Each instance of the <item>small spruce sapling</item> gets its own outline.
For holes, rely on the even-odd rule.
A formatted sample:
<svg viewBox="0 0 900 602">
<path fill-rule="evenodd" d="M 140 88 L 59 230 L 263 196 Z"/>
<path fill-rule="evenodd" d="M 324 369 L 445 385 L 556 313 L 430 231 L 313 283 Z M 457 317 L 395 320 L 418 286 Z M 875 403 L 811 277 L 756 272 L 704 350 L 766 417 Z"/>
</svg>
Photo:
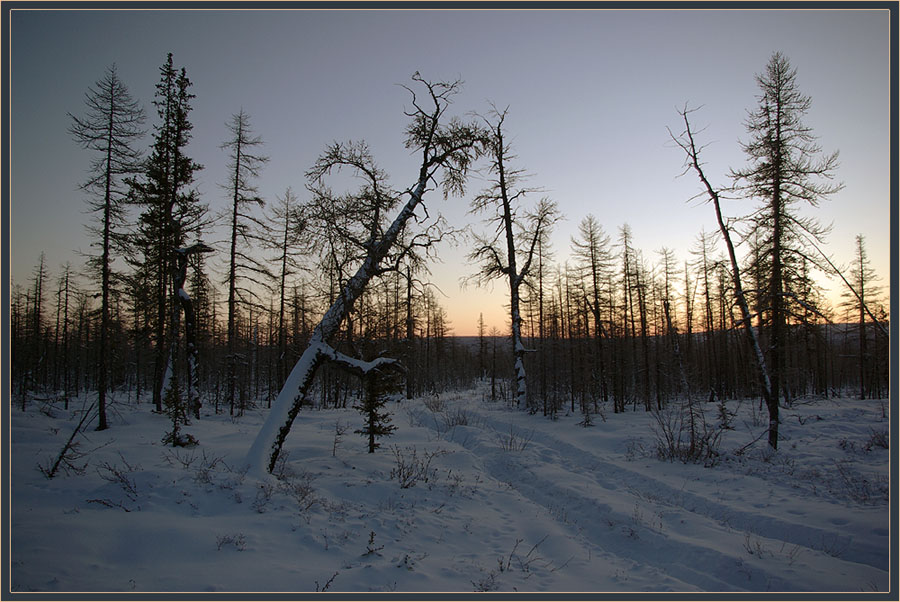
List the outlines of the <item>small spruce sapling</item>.
<svg viewBox="0 0 900 602">
<path fill-rule="evenodd" d="M 728 409 L 728 406 L 725 405 L 725 399 L 717 396 L 715 391 L 710 390 L 709 395 L 709 399 L 710 403 L 714 402 L 718 397 L 718 402 L 716 405 L 716 409 L 719 419 L 719 429 L 725 431 L 734 431 L 734 426 L 733 422 L 735 413 Z"/>
<path fill-rule="evenodd" d="M 583 418 L 581 422 L 578 423 L 578 425 L 586 428 L 594 426 L 594 421 L 590 409 L 590 405 L 587 401 L 582 401 L 581 406 L 582 414 Z"/>
<path fill-rule="evenodd" d="M 717 412 L 720 423 L 719 428 L 722 430 L 734 430 L 733 421 L 735 414 L 727 408 L 724 398 L 719 398 L 717 406 Z M 714 392 L 711 392 L 710 398 L 711 402 L 715 396 Z"/>
<path fill-rule="evenodd" d="M 190 423 L 187 414 L 187 409 L 181 399 L 181 395 L 177 383 L 172 383 L 172 386 L 166 390 L 164 401 L 164 413 L 172 420 L 172 430 L 166 433 L 162 440 L 164 444 L 174 447 L 192 447 L 198 444 L 197 439 L 190 434 L 182 432 L 181 427 Z"/>
<path fill-rule="evenodd" d="M 391 423 L 391 413 L 384 410 L 389 394 L 398 388 L 395 380 L 387 375 L 375 371 L 365 377 L 365 392 L 361 403 L 352 407 L 364 415 L 365 423 L 363 428 L 353 431 L 368 438 L 368 453 L 373 453 L 381 445 L 375 440 L 381 437 L 390 436 L 397 427 Z"/>
</svg>

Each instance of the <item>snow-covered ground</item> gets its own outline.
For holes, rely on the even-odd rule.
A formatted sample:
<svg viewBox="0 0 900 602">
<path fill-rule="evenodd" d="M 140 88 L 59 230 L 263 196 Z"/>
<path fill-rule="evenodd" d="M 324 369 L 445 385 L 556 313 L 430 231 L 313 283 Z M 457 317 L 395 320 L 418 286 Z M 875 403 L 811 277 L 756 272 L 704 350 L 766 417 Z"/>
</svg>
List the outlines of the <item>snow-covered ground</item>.
<svg viewBox="0 0 900 602">
<path fill-rule="evenodd" d="M 242 469 L 245 456 L 267 413 L 261 409 L 234 420 L 226 416 L 205 416 L 185 429 L 201 443 L 194 449 L 169 449 L 159 442 L 168 428 L 167 418 L 152 413 L 150 404 L 117 406 L 111 429 L 79 437 L 84 474 L 63 471 L 48 480 L 38 466 L 49 467 L 80 418 L 77 414 L 39 402 L 11 410 L 11 585 L 15 592 L 315 592 L 417 591 L 618 592 L 770 591 L 886 592 L 890 577 L 888 403 L 879 401 L 819 400 L 784 409 L 779 451 L 772 454 L 761 440 L 736 454 L 764 432 L 767 418 L 755 402 L 728 403 L 736 430 L 723 431 L 718 459 L 709 466 L 657 459 L 657 421 L 644 411 L 597 416 L 595 427 L 581 427 L 579 414 L 549 420 L 486 401 L 481 390 L 390 404 L 397 430 L 375 454 L 366 454 L 361 415 L 352 410 L 302 410 L 286 443 L 287 460 L 278 467 L 281 479 L 251 480 Z M 715 422 L 716 404 L 704 404 L 708 421 Z"/>
</svg>

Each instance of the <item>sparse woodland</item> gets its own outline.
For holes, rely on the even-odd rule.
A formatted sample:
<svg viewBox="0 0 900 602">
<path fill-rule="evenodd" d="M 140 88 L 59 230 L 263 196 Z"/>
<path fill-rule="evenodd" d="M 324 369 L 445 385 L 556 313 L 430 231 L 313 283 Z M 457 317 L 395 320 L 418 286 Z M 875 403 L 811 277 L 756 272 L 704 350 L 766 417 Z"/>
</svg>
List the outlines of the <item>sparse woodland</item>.
<svg viewBox="0 0 900 602">
<path fill-rule="evenodd" d="M 335 144 L 280 198 L 260 199 L 256 185 L 265 178 L 265 132 L 253 132 L 251 116 L 240 110 L 222 127 L 223 157 L 232 173 L 221 198 L 200 198 L 191 183 L 201 167 L 190 158 L 192 97 L 188 68 L 178 68 L 170 54 L 161 71 L 148 120 L 112 68 L 88 93 L 85 107 L 72 107 L 72 134 L 83 145 L 94 248 L 84 268 L 68 262 L 53 270 L 50 257 L 37 257 L 31 280 L 12 283 L 10 312 L 11 404 L 21 408 L 37 399 L 53 399 L 68 408 L 69 400 L 97 395 L 98 418 L 85 428 L 106 428 L 108 411 L 127 413 L 131 404 L 151 404 L 172 418 L 158 435 L 174 445 L 191 443 L 179 434 L 204 415 L 271 408 L 312 341 L 322 345 L 300 396 L 289 390 L 291 421 L 300 408 L 374 408 L 375 383 L 390 373 L 395 396 L 411 398 L 489 382 L 487 402 L 503 403 L 542 417 L 581 413 L 586 427 L 613 413 L 659 411 L 672 405 L 694 413 L 696 403 L 762 398 L 761 362 L 770 384 L 770 417 L 802 397 L 886 398 L 889 384 L 888 319 L 883 284 L 870 267 L 862 233 L 854 257 L 828 256 L 827 231 L 818 222 L 798 218 L 797 206 L 824 204 L 841 184 L 837 154 L 825 154 L 801 119 L 812 101 L 797 90 L 787 58 L 776 54 L 757 77 L 761 97 L 751 100 L 744 147 L 748 162 L 729 173 L 702 173 L 702 140 L 696 139 L 688 118 L 703 119 L 688 109 L 671 135 L 686 158 L 684 178 L 702 178 L 700 198 L 709 201 L 718 193 L 741 197 L 740 215 L 724 215 L 721 232 L 699 231 L 688 256 L 678 257 L 669 249 L 636 249 L 632 235 L 642 224 L 605 224 L 600 196 L 593 215 L 565 216 L 580 225 L 568 248 L 551 248 L 548 236 L 566 200 L 541 198 L 539 172 L 524 187 L 503 121 L 506 109 L 469 122 L 449 115 L 450 101 L 460 83 L 433 82 L 416 75 L 407 89 L 407 147 L 423 156 L 420 173 L 391 175 L 391 182 L 406 181 L 410 188 L 393 190 L 364 143 Z M 459 267 L 471 287 L 495 278 L 511 289 L 509 322 L 480 325 L 477 337 L 456 337 L 427 270 L 439 242 L 453 237 L 469 248 L 478 267 Z M 472 198 L 472 234 L 453 233 L 427 207 L 443 194 Z M 814 279 L 821 271 L 844 279 L 844 303 L 830 307 Z M 354 173 L 358 190 L 333 190 L 328 178 L 339 171 Z M 467 190 L 467 174 L 478 169 L 492 182 L 487 190 Z M 227 242 L 215 248 L 213 228 L 228 228 Z M 734 268 L 739 276 L 748 315 L 741 313 Z M 374 420 L 366 436 L 392 430 Z M 748 342 L 748 329 L 759 344 L 762 362 Z M 731 262 L 724 237 L 727 232 L 736 251 Z"/>
</svg>

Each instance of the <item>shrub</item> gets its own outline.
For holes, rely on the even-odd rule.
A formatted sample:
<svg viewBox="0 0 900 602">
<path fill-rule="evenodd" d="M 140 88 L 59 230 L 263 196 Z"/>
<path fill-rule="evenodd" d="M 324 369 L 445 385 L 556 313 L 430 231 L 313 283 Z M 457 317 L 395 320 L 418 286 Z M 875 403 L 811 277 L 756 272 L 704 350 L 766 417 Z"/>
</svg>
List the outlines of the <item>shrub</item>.
<svg viewBox="0 0 900 602">
<path fill-rule="evenodd" d="M 448 411 L 443 414 L 443 419 L 447 430 L 455 426 L 467 426 L 469 422 L 469 418 L 467 412 L 460 408 L 458 408 L 452 411 Z"/>
<path fill-rule="evenodd" d="M 872 430 L 872 435 L 866 445 L 866 449 L 869 450 L 878 447 L 885 449 L 889 449 L 890 445 L 889 441 L 890 437 L 888 429 L 883 429 L 879 431 Z"/>
<path fill-rule="evenodd" d="M 443 412 L 445 403 L 437 393 L 435 393 L 424 401 L 426 408 L 435 413 Z"/>
<path fill-rule="evenodd" d="M 99 466 L 97 470 L 100 477 L 109 482 L 119 485 L 129 500 L 136 501 L 138 494 L 138 490 L 135 482 L 131 474 L 139 470 L 140 466 L 134 466 L 128 463 L 120 452 L 120 457 L 125 467 L 123 467 L 103 461 Z"/>
<path fill-rule="evenodd" d="M 217 550 L 221 550 L 224 546 L 231 545 L 235 547 L 239 551 L 245 551 L 246 539 L 242 533 L 236 533 L 238 534 L 223 535 L 217 536 Z"/>
<path fill-rule="evenodd" d="M 688 401 L 680 405 L 673 404 L 653 413 L 655 421 L 653 428 L 657 438 L 656 445 L 657 457 L 666 460 L 679 460 L 685 463 L 703 463 L 710 466 L 719 455 L 719 447 L 722 428 L 713 428 L 707 422 L 701 405 Z"/>
<path fill-rule="evenodd" d="M 297 504 L 299 512 L 302 514 L 308 510 L 320 500 L 314 495 L 314 489 L 312 485 L 313 477 L 310 473 L 302 472 L 297 479 L 289 479 L 281 482 L 281 489 L 288 495 L 294 499 Z"/>
<path fill-rule="evenodd" d="M 391 450 L 394 456 L 395 467 L 391 469 L 390 475 L 391 479 L 396 479 L 402 489 L 414 487 L 420 481 L 427 483 L 435 478 L 437 472 L 437 468 L 431 468 L 431 461 L 447 452 L 440 450 L 430 452 L 426 451 L 420 456 L 414 446 L 402 450 L 396 446 L 391 446 Z"/>
<path fill-rule="evenodd" d="M 524 450 L 530 442 L 534 434 L 533 429 L 529 434 L 524 434 L 520 431 L 516 430 L 514 426 L 510 425 L 509 433 L 505 434 L 497 434 L 498 443 L 504 451 L 514 451 L 519 452 Z"/>
</svg>

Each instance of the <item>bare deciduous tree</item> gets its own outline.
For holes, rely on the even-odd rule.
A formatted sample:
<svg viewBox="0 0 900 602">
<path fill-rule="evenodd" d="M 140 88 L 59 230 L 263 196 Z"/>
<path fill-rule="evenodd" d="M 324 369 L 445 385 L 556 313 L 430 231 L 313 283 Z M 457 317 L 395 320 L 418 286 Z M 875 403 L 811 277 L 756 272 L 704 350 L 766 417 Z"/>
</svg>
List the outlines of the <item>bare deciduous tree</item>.
<svg viewBox="0 0 900 602">
<path fill-rule="evenodd" d="M 865 247 L 865 240 L 863 235 L 856 235 L 856 252 L 852 266 L 849 272 L 852 283 L 847 283 L 849 293 L 845 293 L 845 307 L 856 313 L 858 318 L 859 358 L 859 391 L 860 399 L 865 399 L 867 395 L 873 388 L 867 375 L 869 362 L 867 322 L 867 315 L 872 315 L 869 306 L 878 303 L 881 293 L 880 287 L 875 285 L 877 277 L 874 271 L 871 267 Z M 880 325 L 879 321 L 873 318 L 874 323 Z"/>
<path fill-rule="evenodd" d="M 402 248 L 395 247 L 411 220 L 421 219 L 420 209 L 424 211 L 423 199 L 430 186 L 439 182 L 445 195 L 463 192 L 470 166 L 479 154 L 483 136 L 480 127 L 445 115 L 449 105 L 461 82 L 429 82 L 416 73 L 411 79 L 425 91 L 421 96 L 410 87 L 413 109 L 406 113 L 411 119 L 406 131 L 406 147 L 422 157 L 414 185 L 400 192 L 389 189 L 384 173 L 378 169 L 364 144 L 335 144 L 329 147 L 308 174 L 313 182 L 318 182 L 334 170 L 345 168 L 363 180 L 363 188 L 356 194 L 342 198 L 329 194 L 331 200 L 357 207 L 356 217 L 363 220 L 364 231 L 348 228 L 345 233 L 349 240 L 365 249 L 354 274 L 345 283 L 312 333 L 308 346 L 296 364 L 272 406 L 270 414 L 251 447 L 247 457 L 251 470 L 260 474 L 272 471 L 291 426 L 310 387 L 318 367 L 325 361 L 334 362 L 362 376 L 397 364 L 396 360 L 380 357 L 368 362 L 339 353 L 330 342 L 371 280 L 381 273 L 398 267 L 415 246 L 426 243 L 413 235 Z M 387 222 L 387 213 L 398 206 L 402 206 L 392 221 Z M 317 188 L 324 193 L 328 188 L 317 184 Z"/>
<path fill-rule="evenodd" d="M 597 379 L 600 385 L 600 395 L 604 401 L 608 401 L 608 382 L 607 369 L 605 365 L 603 339 L 610 337 L 603 325 L 603 304 L 609 305 L 608 297 L 612 292 L 604 289 L 604 283 L 611 269 L 612 255 L 610 248 L 610 239 L 595 216 L 588 214 L 579 225 L 579 238 L 572 238 L 572 248 L 580 269 L 587 277 L 588 282 L 584 294 L 584 299 L 594 319 L 594 334 L 596 347 L 595 360 L 597 364 Z"/>
<path fill-rule="evenodd" d="M 230 247 L 227 279 L 228 291 L 227 342 L 228 351 L 227 368 L 227 389 L 226 394 L 231 414 L 234 415 L 236 334 L 235 325 L 238 297 L 254 299 L 254 294 L 251 289 L 240 286 L 239 280 L 248 280 L 259 284 L 269 272 L 245 250 L 251 237 L 251 224 L 260 222 L 245 208 L 265 205 L 251 181 L 258 176 L 263 165 L 268 161 L 268 157 L 254 153 L 254 149 L 263 143 L 261 138 L 252 134 L 249 115 L 241 108 L 227 125 L 231 137 L 220 148 L 229 150 L 229 181 L 223 187 L 228 193 L 231 201 L 230 230 Z M 243 406 L 238 410 L 243 414 Z"/>
<path fill-rule="evenodd" d="M 279 383 L 283 383 L 286 375 L 287 334 L 286 319 L 288 287 L 288 278 L 297 274 L 300 269 L 298 255 L 309 251 L 307 243 L 306 220 L 297 198 L 292 189 L 288 186 L 283 197 L 276 198 L 276 203 L 270 206 L 270 213 L 267 215 L 261 237 L 264 248 L 276 253 L 271 259 L 277 266 L 272 275 L 272 288 L 276 289 L 278 296 L 277 322 L 278 356 L 276 375 Z"/>
<path fill-rule="evenodd" d="M 771 381 L 765 358 L 760 345 L 758 335 L 751 322 L 752 317 L 742 284 L 740 271 L 730 229 L 722 215 L 719 193 L 712 185 L 705 175 L 700 158 L 700 148 L 696 144 L 689 120 L 690 109 L 685 108 L 679 112 L 686 128 L 678 137 L 670 132 L 670 136 L 685 153 L 686 173 L 690 170 L 695 171 L 702 183 L 705 191 L 714 207 L 720 231 L 727 247 L 731 268 L 731 273 L 735 297 L 741 312 L 742 322 L 755 358 L 759 374 L 761 391 L 767 405 L 771 409 L 773 402 L 776 406 L 774 419 L 770 412 L 769 443 L 774 449 L 777 445 L 778 420 L 777 415 L 777 398 L 773 394 Z"/>
<path fill-rule="evenodd" d="M 475 236 L 475 246 L 469 255 L 472 260 L 480 264 L 480 271 L 474 276 L 477 282 L 484 283 L 497 278 L 507 278 L 510 294 L 510 317 L 517 405 L 524 407 L 527 401 L 525 358 L 527 352 L 522 335 L 521 289 L 531 270 L 537 244 L 559 218 L 556 204 L 545 198 L 540 201 L 535 209 L 522 217 L 518 216 L 519 200 L 536 190 L 517 186 L 523 177 L 523 171 L 510 168 L 509 163 L 513 158 L 510 146 L 505 140 L 504 123 L 508 110 L 499 111 L 495 108 L 485 122 L 490 130 L 488 149 L 491 160 L 490 171 L 495 177 L 490 187 L 473 199 L 472 213 L 495 212 L 487 218 L 488 224 L 494 227 L 494 231 L 484 236 Z"/>
</svg>

